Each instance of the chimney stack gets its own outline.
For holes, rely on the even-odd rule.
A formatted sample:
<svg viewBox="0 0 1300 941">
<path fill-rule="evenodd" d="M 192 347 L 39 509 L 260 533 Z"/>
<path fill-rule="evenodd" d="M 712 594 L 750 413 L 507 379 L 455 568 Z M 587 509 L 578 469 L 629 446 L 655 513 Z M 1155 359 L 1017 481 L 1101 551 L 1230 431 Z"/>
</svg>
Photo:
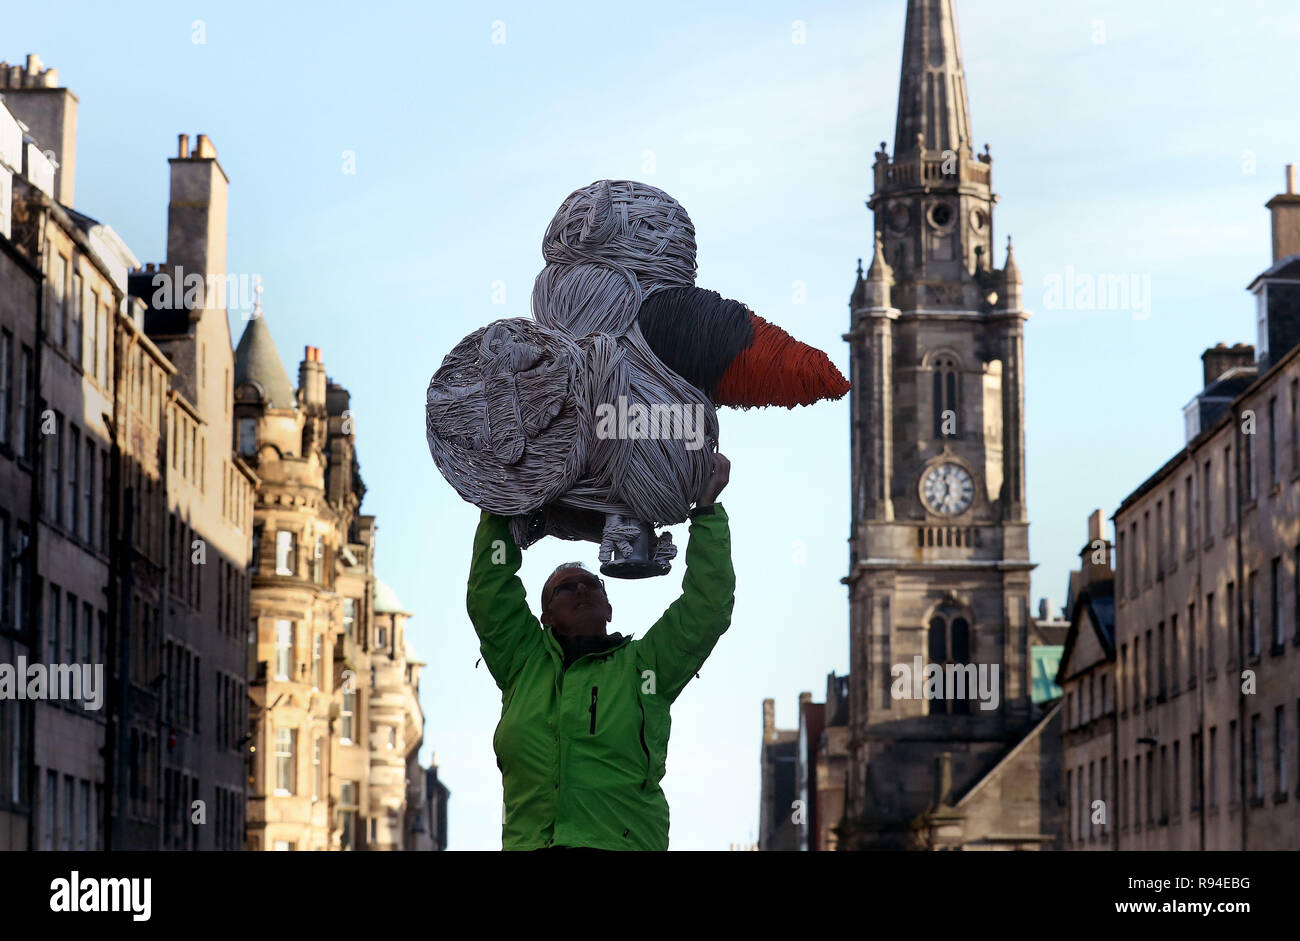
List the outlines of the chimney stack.
<svg viewBox="0 0 1300 941">
<path fill-rule="evenodd" d="M 1081 589 L 1095 583 L 1113 579 L 1114 575 L 1111 563 L 1111 552 L 1112 544 L 1103 536 L 1103 521 L 1101 509 L 1095 509 L 1090 515 L 1088 521 L 1088 541 L 1079 553 L 1081 561 L 1080 585 Z"/>
<path fill-rule="evenodd" d="M 1273 261 L 1274 263 L 1290 255 L 1300 253 L 1300 190 L 1297 186 L 1296 165 L 1290 164 L 1286 166 L 1285 179 L 1286 188 L 1284 192 L 1273 197 L 1265 206 L 1271 211 Z"/>
<path fill-rule="evenodd" d="M 1255 362 L 1255 351 L 1252 345 L 1239 343 L 1230 348 L 1221 342 L 1214 347 L 1206 349 L 1202 355 L 1204 387 L 1208 388 L 1224 374 L 1232 368 L 1253 366 Z"/>
<path fill-rule="evenodd" d="M 228 178 L 217 161 L 215 149 L 205 135 L 200 135 L 194 152 L 190 154 L 188 134 L 179 136 L 178 156 L 170 159 L 170 198 L 168 213 L 167 264 L 183 267 L 185 276 L 194 275 L 223 277 L 226 273 L 226 254 Z"/>
<path fill-rule="evenodd" d="M 63 205 L 71 207 L 74 203 L 77 113 L 79 100 L 70 90 L 58 87 L 57 69 L 45 68 L 37 55 L 28 54 L 25 67 L 0 61 L 0 92 L 13 115 L 27 125 L 29 134 L 37 141 L 40 150 L 51 155 L 56 166 L 53 195 Z"/>
<path fill-rule="evenodd" d="M 326 404 L 326 377 L 319 347 L 305 346 L 304 359 L 300 362 L 299 379 L 299 388 L 303 407 L 316 407 L 324 411 Z"/>
</svg>

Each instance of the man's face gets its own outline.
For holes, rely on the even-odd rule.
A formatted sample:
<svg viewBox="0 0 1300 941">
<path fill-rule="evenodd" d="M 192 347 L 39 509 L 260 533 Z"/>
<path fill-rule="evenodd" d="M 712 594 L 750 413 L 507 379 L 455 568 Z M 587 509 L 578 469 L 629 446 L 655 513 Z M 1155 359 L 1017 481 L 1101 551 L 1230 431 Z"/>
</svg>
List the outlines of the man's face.
<svg viewBox="0 0 1300 941">
<path fill-rule="evenodd" d="M 542 623 L 552 626 L 558 633 L 605 633 L 605 625 L 612 617 L 612 608 L 605 594 L 603 586 L 597 577 L 583 569 L 571 568 L 555 573 L 547 583 L 551 588 L 550 598 L 542 617 Z"/>
</svg>

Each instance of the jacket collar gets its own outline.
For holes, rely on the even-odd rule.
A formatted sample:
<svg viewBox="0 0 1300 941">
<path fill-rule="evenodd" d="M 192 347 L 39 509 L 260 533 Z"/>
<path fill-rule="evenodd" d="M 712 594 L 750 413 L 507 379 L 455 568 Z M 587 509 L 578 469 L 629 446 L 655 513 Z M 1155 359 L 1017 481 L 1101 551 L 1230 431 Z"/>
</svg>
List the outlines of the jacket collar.
<svg viewBox="0 0 1300 941">
<path fill-rule="evenodd" d="M 577 663 L 587 657 L 607 655 L 626 645 L 633 639 L 631 635 L 626 635 L 616 632 L 606 636 L 615 641 L 604 649 L 591 652 L 578 657 L 573 663 Z M 564 660 L 564 653 L 563 648 L 555 635 L 552 626 L 544 626 L 544 643 L 562 668 Z"/>
</svg>

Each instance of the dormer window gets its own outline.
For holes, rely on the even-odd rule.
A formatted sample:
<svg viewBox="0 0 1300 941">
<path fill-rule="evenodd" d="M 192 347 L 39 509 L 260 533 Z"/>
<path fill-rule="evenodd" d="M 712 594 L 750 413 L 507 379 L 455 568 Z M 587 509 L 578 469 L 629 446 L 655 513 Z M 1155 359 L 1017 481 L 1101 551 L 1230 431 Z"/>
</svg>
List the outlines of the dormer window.
<svg viewBox="0 0 1300 941">
<path fill-rule="evenodd" d="M 1266 361 L 1268 354 L 1268 327 L 1267 304 L 1267 283 L 1261 285 L 1255 296 L 1256 300 L 1257 340 L 1255 354 L 1257 363 Z"/>
</svg>

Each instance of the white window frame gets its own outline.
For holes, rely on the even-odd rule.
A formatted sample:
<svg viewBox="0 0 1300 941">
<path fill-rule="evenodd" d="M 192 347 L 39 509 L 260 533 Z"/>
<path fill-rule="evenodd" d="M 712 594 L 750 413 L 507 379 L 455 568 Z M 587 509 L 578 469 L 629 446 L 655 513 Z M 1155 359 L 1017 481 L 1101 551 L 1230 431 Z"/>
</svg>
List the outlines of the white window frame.
<svg viewBox="0 0 1300 941">
<path fill-rule="evenodd" d="M 283 727 L 275 729 L 274 747 L 275 767 L 275 796 L 293 796 L 296 791 L 296 742 L 297 730 Z"/>
<path fill-rule="evenodd" d="M 278 619 L 276 623 L 276 646 L 275 679 L 286 681 L 292 679 L 293 663 L 294 624 L 292 620 Z"/>
</svg>

